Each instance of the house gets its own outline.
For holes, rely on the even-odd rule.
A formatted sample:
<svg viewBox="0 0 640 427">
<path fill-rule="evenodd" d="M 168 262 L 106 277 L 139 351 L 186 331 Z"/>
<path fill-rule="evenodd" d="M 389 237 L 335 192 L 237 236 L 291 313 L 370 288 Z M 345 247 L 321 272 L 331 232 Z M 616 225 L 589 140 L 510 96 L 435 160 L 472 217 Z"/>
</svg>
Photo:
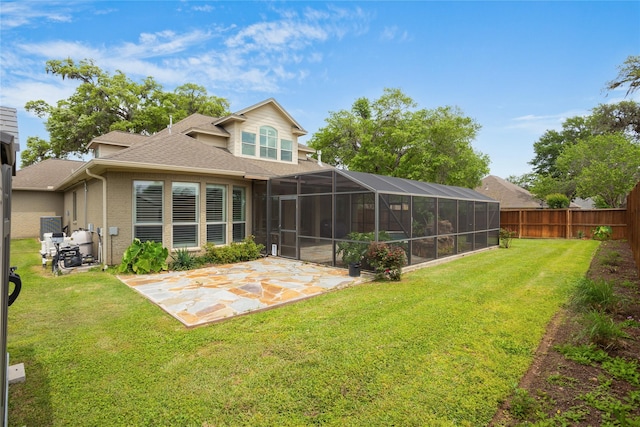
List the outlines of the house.
<svg viewBox="0 0 640 427">
<path fill-rule="evenodd" d="M 538 209 L 542 208 L 541 201 L 534 198 L 532 194 L 527 190 L 500 177 L 492 175 L 488 175 L 482 179 L 481 185 L 475 189 L 478 192 L 499 201 L 501 209 Z"/>
<path fill-rule="evenodd" d="M 499 204 L 489 197 L 473 190 L 336 169 L 310 157 L 315 152 L 297 141 L 307 132 L 273 98 L 221 118 L 194 114 L 149 137 L 116 131 L 94 138 L 89 146 L 95 155 L 88 162 L 46 161 L 19 171 L 14 190 L 18 193 L 46 195 L 51 211 L 39 206 L 34 215 L 56 213 L 70 232 L 81 229 L 92 231 L 97 237 L 93 242 L 93 254 L 98 254 L 103 264 L 118 264 L 134 238 L 160 242 L 171 251 L 183 248 L 198 253 L 206 243 L 222 245 L 241 240 L 250 234 L 267 247 L 268 253 L 296 259 L 338 265 L 337 244 L 350 240 L 350 233 L 367 233 L 377 240 L 388 239 L 404 248 L 410 265 L 446 256 L 497 246 L 499 231 Z M 33 236 L 38 235 L 38 222 L 24 216 Z"/>
<path fill-rule="evenodd" d="M 170 249 L 185 248 L 197 250 L 207 242 L 222 244 L 241 240 L 251 233 L 253 186 L 255 182 L 264 182 L 272 176 L 332 168 L 307 157 L 313 150 L 299 143 L 297 138 L 307 133 L 274 99 L 269 99 L 223 118 L 216 118 L 195 114 L 150 137 L 113 131 L 96 138 L 89 144 L 95 156 L 89 161 L 47 160 L 19 171 L 14 182 L 14 237 L 36 237 L 39 230 L 38 216 L 56 215 L 62 217 L 62 223 L 70 232 L 81 229 L 102 230 L 101 260 L 107 264 L 117 264 L 134 238 L 158 241 Z M 98 254 L 97 237 L 94 241 L 94 253 Z M 20 217 L 27 210 L 29 215 Z"/>
<path fill-rule="evenodd" d="M 500 202 L 500 208 L 504 210 L 517 209 L 541 209 L 547 207 L 546 202 L 537 199 L 527 190 L 502 178 L 493 175 L 489 175 L 482 179 L 481 185 L 474 190 Z M 572 201 L 569 209 L 582 209 L 581 205 Z"/>
</svg>

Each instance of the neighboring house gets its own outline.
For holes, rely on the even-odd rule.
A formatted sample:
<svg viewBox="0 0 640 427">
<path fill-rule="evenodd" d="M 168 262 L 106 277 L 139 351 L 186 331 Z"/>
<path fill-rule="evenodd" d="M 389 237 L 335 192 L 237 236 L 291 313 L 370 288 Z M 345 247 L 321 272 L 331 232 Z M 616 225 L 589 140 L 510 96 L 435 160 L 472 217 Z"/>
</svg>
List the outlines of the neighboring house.
<svg viewBox="0 0 640 427">
<path fill-rule="evenodd" d="M 500 202 L 500 209 L 521 209 L 525 208 L 530 209 L 542 208 L 540 201 L 534 198 L 530 192 L 502 178 L 493 175 L 489 175 L 482 179 L 482 184 L 478 187 L 475 190 Z"/>
<path fill-rule="evenodd" d="M 263 183 L 273 176 L 333 169 L 307 157 L 315 151 L 297 142 L 299 137 L 307 133 L 273 98 L 262 102 L 222 118 L 194 114 L 149 137 L 121 132 L 110 132 L 94 139 L 89 146 L 94 152 L 94 158 L 86 162 L 51 160 L 20 170 L 14 182 L 14 217 L 28 210 L 34 211 L 28 217 L 24 215 L 24 224 L 16 225 L 14 237 L 38 236 L 40 215 L 60 215 L 64 226 L 68 226 L 69 233 L 79 229 L 102 230 L 101 262 L 111 265 L 119 263 L 124 252 L 134 238 L 157 240 L 171 250 L 179 248 L 199 250 L 208 242 L 223 244 L 241 240 L 252 233 L 252 203 L 254 181 Z M 94 254 L 98 253 L 98 239 L 94 239 Z M 41 200 L 41 205 L 35 206 L 35 199 Z"/>
<path fill-rule="evenodd" d="M 93 253 L 103 264 L 112 265 L 121 262 L 123 254 L 135 238 L 159 242 L 171 251 L 182 248 L 199 253 L 207 243 L 222 245 L 242 240 L 251 234 L 273 254 L 291 258 L 336 265 L 340 263 L 337 248 L 353 232 L 370 234 L 376 241 L 382 234 L 404 248 L 410 264 L 497 246 L 499 242 L 499 204 L 491 198 L 469 189 L 339 170 L 310 158 L 314 151 L 297 141 L 306 131 L 273 99 L 269 99 L 222 118 L 194 114 L 151 136 L 137 135 L 116 131 L 94 138 L 89 145 L 95 156 L 87 162 L 48 160 L 19 171 L 14 184 L 16 199 L 13 209 L 14 215 L 32 210 L 17 227 L 34 237 L 40 234 L 39 216 L 60 216 L 69 233 L 81 229 L 93 231 Z M 36 198 L 43 205 L 34 206 Z"/>
<path fill-rule="evenodd" d="M 482 179 L 482 184 L 474 190 L 495 200 L 500 201 L 500 210 L 515 209 L 538 209 L 547 208 L 546 203 L 536 198 L 527 190 L 502 178 L 493 175 L 489 175 Z M 569 205 L 571 209 L 580 209 L 581 206 L 573 202 Z"/>
</svg>

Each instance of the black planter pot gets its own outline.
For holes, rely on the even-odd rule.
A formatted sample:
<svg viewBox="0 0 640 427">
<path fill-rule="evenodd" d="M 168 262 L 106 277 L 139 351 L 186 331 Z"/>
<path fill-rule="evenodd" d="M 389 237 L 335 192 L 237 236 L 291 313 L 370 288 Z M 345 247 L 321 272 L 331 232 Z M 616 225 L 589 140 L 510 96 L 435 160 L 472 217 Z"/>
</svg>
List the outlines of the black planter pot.
<svg viewBox="0 0 640 427">
<path fill-rule="evenodd" d="M 360 277 L 360 272 L 361 264 L 359 263 L 350 263 L 349 266 L 349 276 L 352 277 Z"/>
</svg>

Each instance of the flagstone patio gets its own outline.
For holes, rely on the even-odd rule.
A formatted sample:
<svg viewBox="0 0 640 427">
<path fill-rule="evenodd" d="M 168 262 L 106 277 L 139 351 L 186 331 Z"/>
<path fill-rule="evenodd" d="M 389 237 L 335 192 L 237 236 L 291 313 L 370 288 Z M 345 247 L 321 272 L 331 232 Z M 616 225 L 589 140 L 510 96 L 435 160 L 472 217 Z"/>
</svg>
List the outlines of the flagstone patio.
<svg viewBox="0 0 640 427">
<path fill-rule="evenodd" d="M 210 323 L 304 299 L 335 289 L 339 289 L 374 279 L 373 276 L 365 273 L 359 278 L 350 277 L 347 270 L 277 257 L 268 257 L 254 261 L 203 268 L 195 270 L 143 275 L 117 276 L 121 281 L 154 303 L 188 327 L 192 327 Z"/>
</svg>

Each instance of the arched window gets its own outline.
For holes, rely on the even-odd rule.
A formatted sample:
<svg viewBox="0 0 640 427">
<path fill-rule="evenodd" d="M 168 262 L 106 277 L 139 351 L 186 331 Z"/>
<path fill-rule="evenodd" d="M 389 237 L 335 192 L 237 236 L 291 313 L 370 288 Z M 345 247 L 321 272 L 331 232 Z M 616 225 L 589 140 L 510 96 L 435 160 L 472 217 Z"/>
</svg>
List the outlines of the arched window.
<svg viewBox="0 0 640 427">
<path fill-rule="evenodd" d="M 262 158 L 277 159 L 277 130 L 269 126 L 262 126 L 260 129 L 260 157 Z"/>
</svg>

